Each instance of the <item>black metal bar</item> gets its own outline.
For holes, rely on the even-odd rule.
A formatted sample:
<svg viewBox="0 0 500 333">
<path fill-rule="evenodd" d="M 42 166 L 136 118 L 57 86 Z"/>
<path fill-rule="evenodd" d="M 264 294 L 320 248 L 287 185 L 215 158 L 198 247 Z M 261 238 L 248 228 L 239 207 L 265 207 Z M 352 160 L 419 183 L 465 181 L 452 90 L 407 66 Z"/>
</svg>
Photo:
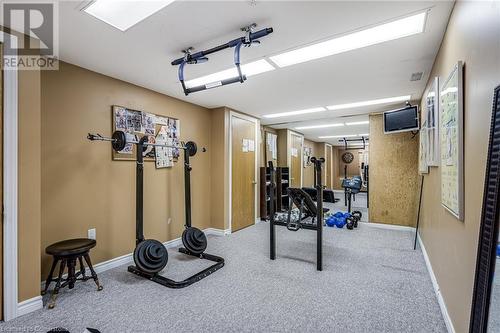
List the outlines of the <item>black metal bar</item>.
<svg viewBox="0 0 500 333">
<path fill-rule="evenodd" d="M 275 213 L 275 199 L 276 201 L 275 195 L 276 183 L 275 176 L 276 176 L 272 161 L 269 161 L 270 175 L 270 195 L 269 193 L 270 201 L 269 219 L 270 227 L 270 259 L 275 261 L 276 253 L 276 240 L 275 219 L 274 221 Z"/>
<path fill-rule="evenodd" d="M 215 262 L 213 265 L 181 281 L 175 281 L 171 279 L 165 277 L 158 274 L 151 274 L 144 272 L 140 270 L 135 266 L 129 266 L 128 271 L 135 274 L 148 279 L 161 285 L 171 288 L 178 289 L 186 287 L 194 283 L 199 281 L 213 273 L 223 267 L 225 263 L 223 258 L 213 255 L 204 253 L 196 257 Z M 180 247 L 179 252 L 186 254 L 191 255 L 186 249 Z"/>
<path fill-rule="evenodd" d="M 324 159 L 315 159 L 315 172 L 317 187 L 316 185 L 317 195 L 317 217 L 316 221 L 317 229 L 317 270 L 322 272 L 322 239 L 323 217 L 323 192 L 321 174 L 321 165 Z"/>
<path fill-rule="evenodd" d="M 344 187 L 344 192 L 345 206 L 347 206 L 347 202 L 348 198 L 347 189 L 348 188 Z M 347 165 L 344 165 L 344 180 L 347 179 Z"/>
<path fill-rule="evenodd" d="M 367 208 L 369 208 L 369 165 L 366 165 L 365 168 L 365 176 L 367 187 L 366 185 L 367 191 Z"/>
<path fill-rule="evenodd" d="M 419 202 L 417 216 L 416 227 L 414 243 L 414 250 L 416 250 L 416 246 L 417 242 L 418 232 L 420 217 L 421 206 L 422 196 L 424 181 L 424 177 L 425 176 L 421 175 L 421 182 L 419 198 Z"/>
<path fill-rule="evenodd" d="M 223 80 L 219 81 L 221 82 L 215 82 L 218 84 L 210 85 L 208 84 L 184 89 L 185 94 L 187 95 L 191 93 L 202 91 L 230 84 L 242 82 L 241 79 L 246 80 L 246 76 L 242 74 L 242 77 L 239 76 Z"/>
<path fill-rule="evenodd" d="M 143 225 L 143 153 L 144 149 L 143 143 L 145 142 L 141 139 L 137 144 L 136 148 L 137 152 L 136 171 L 136 244 L 138 244 L 144 240 Z"/>
<path fill-rule="evenodd" d="M 187 56 L 187 58 L 183 57 L 176 59 L 170 63 L 173 65 L 179 65 L 184 61 L 188 62 L 196 59 L 201 58 L 210 54 L 218 52 L 228 48 L 234 47 L 239 43 L 245 43 L 245 37 L 240 37 L 223 44 L 222 44 L 206 50 L 197 52 L 193 54 Z M 269 34 L 273 32 L 273 28 L 265 28 L 258 31 L 249 34 L 249 42 L 256 40 Z"/>
<path fill-rule="evenodd" d="M 192 168 L 191 167 L 189 157 L 189 152 L 186 148 L 186 150 L 184 150 L 184 167 L 185 189 L 184 188 L 185 195 L 185 227 L 190 229 L 191 225 L 191 207 L 190 174 Z"/>
</svg>

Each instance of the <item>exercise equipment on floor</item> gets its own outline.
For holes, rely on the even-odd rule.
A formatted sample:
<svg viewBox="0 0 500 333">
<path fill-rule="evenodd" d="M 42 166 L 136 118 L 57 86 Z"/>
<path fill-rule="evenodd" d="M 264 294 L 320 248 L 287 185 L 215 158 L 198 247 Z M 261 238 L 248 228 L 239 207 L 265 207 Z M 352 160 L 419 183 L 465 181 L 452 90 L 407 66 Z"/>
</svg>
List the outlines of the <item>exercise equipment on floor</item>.
<svg viewBox="0 0 500 333">
<path fill-rule="evenodd" d="M 202 51 L 192 53 L 193 49 L 192 47 L 183 50 L 184 56 L 171 62 L 171 65 L 175 66 L 179 65 L 178 72 L 178 77 L 183 89 L 183 91 L 186 96 L 192 93 L 209 89 L 235 83 L 239 82 L 242 83 L 247 79 L 246 75 L 242 72 L 240 65 L 240 50 L 242 46 L 249 47 L 256 44 L 260 44 L 259 39 L 273 33 L 273 28 L 266 28 L 258 31 L 254 31 L 257 25 L 255 23 L 251 25 L 240 29 L 245 32 L 245 36 L 232 40 L 224 44 Z M 186 87 L 184 76 L 184 69 L 187 64 L 198 64 L 208 62 L 208 55 L 214 53 L 234 47 L 234 63 L 237 72 L 237 76 L 230 78 L 192 87 Z"/>
<path fill-rule="evenodd" d="M 354 212 L 350 213 L 337 212 L 325 220 L 325 224 L 330 227 L 343 228 L 345 225 L 347 229 L 352 230 L 358 227 L 358 222 L 360 221 L 362 214 L 358 210 Z"/>
<path fill-rule="evenodd" d="M 285 226 L 288 230 L 297 231 L 300 229 L 315 230 L 317 234 L 317 261 L 316 263 L 318 272 L 322 270 L 322 239 L 323 215 L 325 211 L 323 208 L 323 187 L 321 179 L 321 175 L 322 163 L 324 163 L 324 158 L 318 159 L 312 156 L 311 160 L 314 165 L 314 176 L 316 180 L 317 200 L 316 205 L 307 192 L 299 188 L 288 188 L 287 191 L 292 202 L 289 206 L 287 222 L 284 222 L 275 220 L 275 205 L 273 204 L 275 200 L 276 179 L 275 172 L 272 162 L 269 162 L 269 167 L 271 171 L 270 175 L 270 215 L 270 260 L 276 260 L 276 226 Z M 291 214 L 293 204 L 299 209 L 299 218 L 292 221 Z"/>
<path fill-rule="evenodd" d="M 190 173 L 192 169 L 189 158 L 195 155 L 197 151 L 196 143 L 190 141 L 177 146 L 153 143 L 148 143 L 148 136 L 144 136 L 138 141 L 127 141 L 124 133 L 116 130 L 111 137 L 104 137 L 98 134 L 88 134 L 87 138 L 92 141 L 111 141 L 114 151 L 120 151 L 128 142 L 137 145 L 136 170 L 136 247 L 133 254 L 135 266 L 129 266 L 128 271 L 170 288 L 183 288 L 201 280 L 224 266 L 224 259 L 218 256 L 205 253 L 207 245 L 207 239 L 203 232 L 191 225 Z M 163 270 L 168 262 L 168 251 L 162 243 L 153 239 L 145 239 L 143 231 L 143 164 L 144 160 L 143 153 L 148 146 L 173 147 L 184 150 L 185 203 L 185 229 L 182 236 L 183 248 L 179 248 L 179 252 L 192 256 L 215 262 L 213 265 L 181 281 L 175 281 L 160 275 L 159 272 Z"/>
</svg>

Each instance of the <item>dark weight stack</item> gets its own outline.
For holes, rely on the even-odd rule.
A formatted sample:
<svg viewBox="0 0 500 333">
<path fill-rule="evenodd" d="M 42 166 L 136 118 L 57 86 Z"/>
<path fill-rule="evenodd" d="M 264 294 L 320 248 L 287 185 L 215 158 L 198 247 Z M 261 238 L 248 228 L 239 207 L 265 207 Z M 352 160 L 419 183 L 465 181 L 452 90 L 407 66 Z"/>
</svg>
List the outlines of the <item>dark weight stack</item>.
<svg viewBox="0 0 500 333">
<path fill-rule="evenodd" d="M 134 261 L 139 269 L 145 272 L 153 274 L 159 272 L 167 265 L 168 259 L 168 253 L 164 245 L 161 242 L 151 239 L 140 241 L 140 243 L 136 247 L 134 251 Z"/>
</svg>

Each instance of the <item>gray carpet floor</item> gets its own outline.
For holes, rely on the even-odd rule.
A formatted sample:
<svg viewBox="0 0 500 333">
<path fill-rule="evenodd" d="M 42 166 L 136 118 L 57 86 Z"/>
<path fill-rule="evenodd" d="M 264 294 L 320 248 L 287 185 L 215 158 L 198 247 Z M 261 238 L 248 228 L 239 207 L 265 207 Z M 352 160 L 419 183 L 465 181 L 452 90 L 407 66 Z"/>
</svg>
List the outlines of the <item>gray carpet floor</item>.
<svg viewBox="0 0 500 333">
<path fill-rule="evenodd" d="M 99 274 L 105 290 L 97 292 L 92 281 L 78 284 L 74 289 L 61 292 L 55 310 L 45 308 L 0 325 L 0 331 L 20 329 L 44 332 L 51 328 L 64 327 L 73 332 L 83 332 L 86 327 L 96 328 L 103 332 L 447 332 L 421 252 L 412 250 L 413 232 L 381 229 L 362 224 L 355 230 L 324 228 L 324 271 L 318 272 L 315 268 L 315 232 L 303 230 L 294 233 L 278 226 L 277 241 L 277 261 L 269 260 L 268 223 L 263 222 L 225 237 L 210 237 L 207 252 L 223 256 L 226 260 L 225 267 L 199 282 L 184 289 L 169 289 L 129 273 L 124 266 Z M 170 259 L 164 274 L 170 278 L 183 279 L 209 263 L 170 251 Z"/>
</svg>

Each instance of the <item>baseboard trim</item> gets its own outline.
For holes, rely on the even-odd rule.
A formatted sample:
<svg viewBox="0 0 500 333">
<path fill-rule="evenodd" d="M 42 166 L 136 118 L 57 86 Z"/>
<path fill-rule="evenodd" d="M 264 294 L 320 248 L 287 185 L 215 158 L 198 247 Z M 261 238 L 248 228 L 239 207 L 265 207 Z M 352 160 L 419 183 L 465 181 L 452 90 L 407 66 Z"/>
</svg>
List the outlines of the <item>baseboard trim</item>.
<svg viewBox="0 0 500 333">
<path fill-rule="evenodd" d="M 229 229 L 224 229 L 210 228 L 206 228 L 208 229 L 204 229 L 204 231 L 206 235 L 223 236 L 231 234 L 231 230 Z"/>
<path fill-rule="evenodd" d="M 30 313 L 43 308 L 43 303 L 42 298 L 41 296 L 37 296 L 32 298 L 18 303 L 17 308 L 17 317 Z"/>
<path fill-rule="evenodd" d="M 94 265 L 94 269 L 98 274 L 117 267 L 129 264 L 133 262 L 133 253 L 129 253 L 106 261 L 104 261 Z M 231 234 L 230 228 L 225 230 L 214 228 L 207 228 L 203 230 L 206 235 L 223 236 Z M 163 244 L 167 249 L 176 248 L 182 245 L 182 241 L 180 237 L 168 241 L 163 243 Z M 45 286 L 45 281 L 41 281 L 41 289 L 43 290 Z M 85 274 L 90 275 L 90 271 L 87 267 Z M 66 278 L 67 274 L 63 274 L 63 278 Z"/>
<path fill-rule="evenodd" d="M 413 227 L 397 225 L 387 224 L 380 223 L 366 222 L 358 222 L 364 226 L 366 226 L 383 229 L 400 230 L 411 231 L 415 231 L 415 228 Z"/>
<path fill-rule="evenodd" d="M 419 233 L 417 236 L 419 245 L 423 254 L 427 269 L 429 273 L 433 286 L 436 295 L 441 311 L 446 326 L 449 333 L 454 333 L 456 332 L 451 319 L 448 312 L 445 302 L 440 291 L 440 288 L 433 270 L 431 263 L 424 245 L 421 239 Z"/>
</svg>

